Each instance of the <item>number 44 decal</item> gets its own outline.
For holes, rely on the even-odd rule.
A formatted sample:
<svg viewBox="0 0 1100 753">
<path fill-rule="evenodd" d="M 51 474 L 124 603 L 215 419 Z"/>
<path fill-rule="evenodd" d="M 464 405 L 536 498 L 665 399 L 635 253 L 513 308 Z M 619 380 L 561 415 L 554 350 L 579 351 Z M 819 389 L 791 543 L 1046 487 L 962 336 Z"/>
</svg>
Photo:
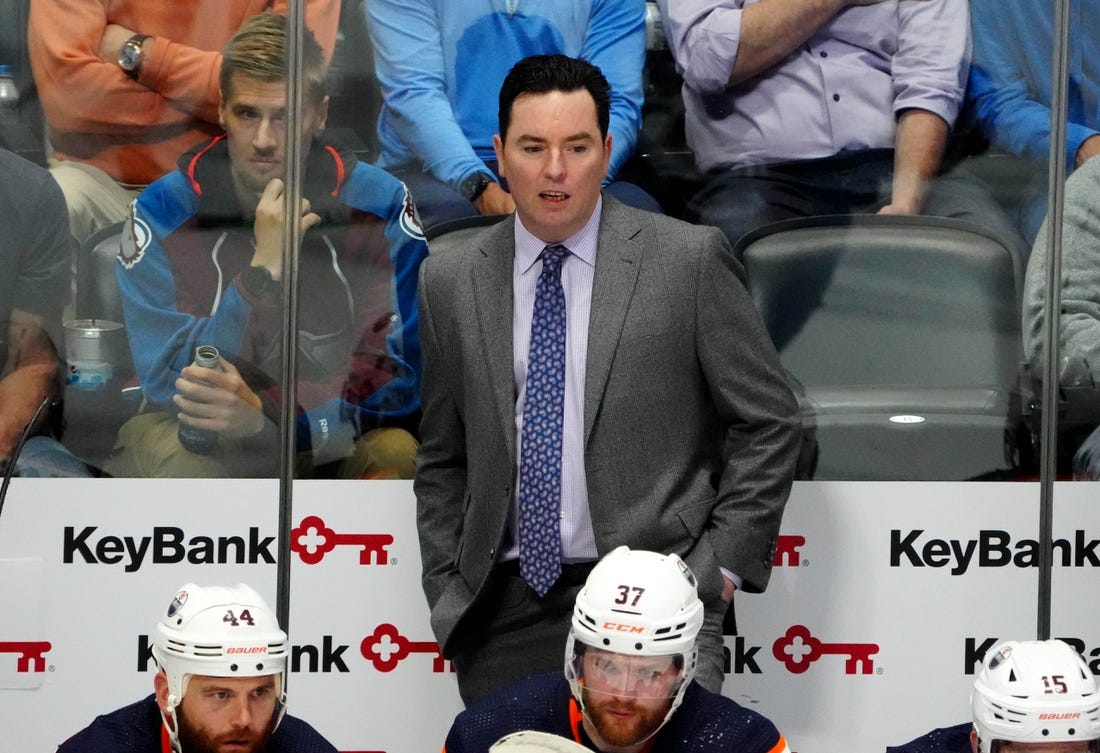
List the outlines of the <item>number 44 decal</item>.
<svg viewBox="0 0 1100 753">
<path fill-rule="evenodd" d="M 254 622 L 249 609 L 243 609 L 238 616 L 234 614 L 233 610 L 228 610 L 223 618 L 223 622 L 229 623 L 230 625 L 235 627 L 240 625 L 243 622 L 250 626 L 254 626 Z"/>
<path fill-rule="evenodd" d="M 1053 675 L 1051 676 L 1043 676 L 1042 679 L 1045 689 L 1044 694 L 1064 694 L 1068 692 L 1068 688 L 1065 681 L 1064 675 Z"/>
</svg>

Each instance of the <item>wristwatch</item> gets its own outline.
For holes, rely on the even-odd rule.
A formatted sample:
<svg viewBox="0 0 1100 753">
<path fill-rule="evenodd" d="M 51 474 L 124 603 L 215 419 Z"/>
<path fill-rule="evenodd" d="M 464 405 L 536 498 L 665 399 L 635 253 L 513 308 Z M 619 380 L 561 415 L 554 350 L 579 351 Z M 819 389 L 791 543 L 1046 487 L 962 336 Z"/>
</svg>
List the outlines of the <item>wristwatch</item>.
<svg viewBox="0 0 1100 753">
<path fill-rule="evenodd" d="M 281 284 L 274 280 L 270 271 L 266 267 L 254 265 L 243 271 L 241 281 L 247 292 L 256 297 L 260 298 L 276 296 L 281 290 Z"/>
<path fill-rule="evenodd" d="M 121 68 L 132 78 L 136 79 L 140 72 L 144 59 L 142 44 L 151 35 L 141 34 L 135 34 L 127 40 L 119 51 L 118 62 Z"/>
<path fill-rule="evenodd" d="M 459 191 L 468 201 L 473 202 L 482 195 L 489 185 L 495 182 L 492 177 L 483 172 L 476 172 L 462 180 L 459 186 Z"/>
</svg>

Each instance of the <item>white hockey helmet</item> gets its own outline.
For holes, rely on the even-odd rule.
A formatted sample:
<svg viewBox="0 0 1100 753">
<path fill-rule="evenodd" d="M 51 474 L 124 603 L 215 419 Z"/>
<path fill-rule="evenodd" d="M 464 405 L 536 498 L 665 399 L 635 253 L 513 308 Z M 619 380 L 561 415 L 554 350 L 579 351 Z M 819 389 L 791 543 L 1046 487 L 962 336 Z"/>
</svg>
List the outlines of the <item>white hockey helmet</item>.
<svg viewBox="0 0 1100 753">
<path fill-rule="evenodd" d="M 287 635 L 279 626 L 275 614 L 261 596 L 248 585 L 202 587 L 191 582 L 179 588 L 153 631 L 152 653 L 160 669 L 164 671 L 168 685 L 167 711 L 162 713 L 175 751 L 179 749 L 176 709 L 184 698 L 191 675 L 222 677 L 256 677 L 277 675 L 278 702 L 274 726 L 278 726 L 286 709 L 285 679 L 289 647 Z"/>
<path fill-rule="evenodd" d="M 1100 740 L 1100 688 L 1084 660 L 1072 647 L 1059 640 L 1039 641 L 1007 641 L 989 649 L 971 695 L 972 714 L 981 753 L 992 753 L 996 741 L 1031 743 Z M 1092 750 L 1100 748 L 1097 743 L 1093 743 Z"/>
<path fill-rule="evenodd" d="M 677 554 L 667 555 L 620 546 L 605 556 L 593 569 L 576 599 L 571 628 L 566 647 L 565 670 L 574 696 L 584 712 L 584 655 L 590 648 L 618 654 L 624 657 L 669 657 L 678 671 L 676 682 L 660 686 L 672 701 L 665 722 L 680 704 L 695 671 L 697 654 L 696 638 L 703 623 L 704 607 L 697 594 L 697 581 L 689 568 Z M 635 677 L 622 676 L 623 689 L 628 692 L 645 681 L 640 674 Z"/>
</svg>

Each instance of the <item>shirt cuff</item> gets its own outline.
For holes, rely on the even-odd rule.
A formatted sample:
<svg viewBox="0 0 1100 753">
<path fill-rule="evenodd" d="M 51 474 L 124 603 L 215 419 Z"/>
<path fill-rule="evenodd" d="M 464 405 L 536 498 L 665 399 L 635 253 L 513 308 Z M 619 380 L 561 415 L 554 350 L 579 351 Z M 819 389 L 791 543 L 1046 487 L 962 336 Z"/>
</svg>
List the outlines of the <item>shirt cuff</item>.
<svg viewBox="0 0 1100 753">
<path fill-rule="evenodd" d="M 737 590 L 742 590 L 742 578 L 736 574 L 720 566 L 720 570 L 723 576 L 733 582 Z"/>
</svg>

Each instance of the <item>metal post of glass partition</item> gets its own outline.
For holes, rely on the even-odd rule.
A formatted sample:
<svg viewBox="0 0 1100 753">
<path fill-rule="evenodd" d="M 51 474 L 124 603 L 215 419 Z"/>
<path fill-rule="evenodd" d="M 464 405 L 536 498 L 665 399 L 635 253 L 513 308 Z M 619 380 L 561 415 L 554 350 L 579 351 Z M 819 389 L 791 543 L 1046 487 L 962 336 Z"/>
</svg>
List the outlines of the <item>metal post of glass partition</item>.
<svg viewBox="0 0 1100 753">
<path fill-rule="evenodd" d="M 1055 0 L 1052 69 L 1048 196 L 1048 236 L 1045 250 L 1047 275 L 1046 279 L 1043 341 L 1045 357 L 1042 366 L 1042 401 L 1040 477 L 1039 564 L 1037 638 L 1044 640 L 1050 638 L 1053 549 L 1053 495 L 1057 461 L 1056 433 L 1058 410 L 1060 363 L 1059 342 L 1061 298 L 1061 260 L 1068 89 L 1069 65 L 1069 0 Z"/>
<path fill-rule="evenodd" d="M 304 0 L 290 0 L 288 11 L 289 24 L 286 50 L 287 60 L 287 106 L 286 110 L 284 215 L 283 264 L 283 320 L 281 385 L 283 392 L 280 426 L 279 481 L 279 511 L 276 601 L 276 615 L 281 626 L 289 632 L 290 572 L 290 532 L 293 525 L 292 514 L 297 401 L 296 390 L 298 324 L 298 268 L 301 220 L 298 210 L 302 196 L 303 158 L 302 150 L 303 116 L 303 70 Z"/>
</svg>

